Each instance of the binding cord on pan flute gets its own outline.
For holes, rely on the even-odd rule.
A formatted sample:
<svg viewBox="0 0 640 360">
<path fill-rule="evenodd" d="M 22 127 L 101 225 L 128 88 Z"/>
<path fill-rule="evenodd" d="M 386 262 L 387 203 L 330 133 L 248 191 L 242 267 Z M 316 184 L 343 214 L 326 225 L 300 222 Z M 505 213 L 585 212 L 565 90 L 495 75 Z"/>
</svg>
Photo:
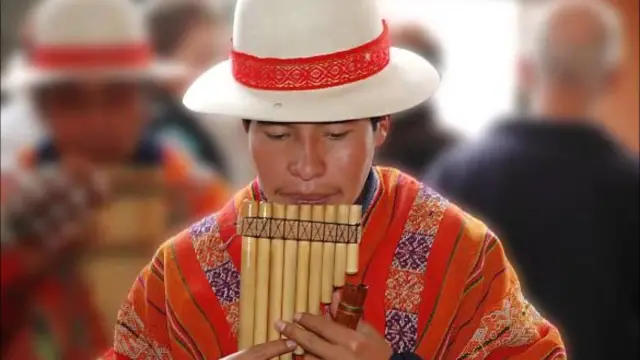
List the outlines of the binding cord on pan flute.
<svg viewBox="0 0 640 360">
<path fill-rule="evenodd" d="M 345 277 L 358 273 L 359 244 L 362 232 L 361 225 L 362 209 L 360 205 L 287 205 L 246 200 L 237 223 L 237 232 L 242 238 L 241 280 L 238 346 L 240 350 L 280 338 L 280 334 L 272 326 L 277 320 L 292 321 L 295 313 L 304 312 L 319 315 L 321 304 L 331 304 L 334 288 L 342 288 L 341 300 L 334 320 L 347 327 L 355 329 L 362 314 L 362 309 L 368 288 L 361 284 L 345 284 Z M 289 354 L 279 358 L 283 360 L 292 358 Z M 298 348 L 295 353 L 301 355 L 303 350 Z"/>
</svg>

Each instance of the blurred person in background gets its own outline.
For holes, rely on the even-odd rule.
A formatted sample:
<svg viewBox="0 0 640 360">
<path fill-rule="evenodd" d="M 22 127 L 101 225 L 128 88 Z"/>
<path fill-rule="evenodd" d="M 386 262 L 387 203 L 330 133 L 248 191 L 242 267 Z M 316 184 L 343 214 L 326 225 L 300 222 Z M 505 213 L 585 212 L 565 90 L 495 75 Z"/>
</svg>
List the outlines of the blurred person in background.
<svg viewBox="0 0 640 360">
<path fill-rule="evenodd" d="M 183 75 L 152 87 L 155 102 L 154 117 L 150 124 L 150 132 L 164 141 L 183 149 L 197 160 L 216 170 L 224 177 L 229 177 L 225 156 L 213 134 L 209 133 L 196 116 L 185 108 L 181 101 L 188 85 L 194 81 L 196 77 L 226 56 L 228 38 L 222 36 L 226 31 L 224 19 L 222 19 L 210 1 L 198 0 L 169 1 L 165 0 L 154 3 L 149 7 L 147 18 L 154 50 L 159 57 L 184 65 L 187 69 Z"/>
<path fill-rule="evenodd" d="M 393 124 L 385 142 L 376 153 L 376 164 L 395 167 L 415 177 L 419 177 L 438 155 L 456 141 L 455 136 L 441 127 L 437 107 L 433 99 L 431 99 L 413 108 L 393 115 Z M 396 46 L 413 51 L 432 63 L 442 77 L 443 59 L 442 48 L 438 40 L 430 33 L 426 27 L 417 21 L 404 20 L 390 23 L 391 42 Z"/>
<path fill-rule="evenodd" d="M 187 206 L 185 221 L 192 221 L 219 208 L 229 197 L 225 182 L 191 162 L 181 153 L 146 136 L 144 131 L 151 110 L 146 99 L 145 85 L 152 81 L 163 80 L 181 74 L 182 68 L 154 60 L 142 15 L 129 0 L 45 0 L 35 9 L 32 34 L 26 60 L 6 81 L 9 89 L 20 89 L 28 92 L 40 117 L 47 127 L 50 135 L 34 148 L 27 148 L 21 153 L 19 170 L 1 172 L 4 179 L 21 179 L 20 173 L 30 173 L 37 177 L 51 165 L 66 177 L 64 164 L 78 157 L 93 169 L 117 166 L 139 168 L 151 166 L 161 168 L 169 186 L 178 189 Z M 11 294 L 22 293 L 30 302 L 27 308 L 14 309 L 16 313 L 28 310 L 23 323 L 15 325 L 18 334 L 7 346 L 7 359 L 44 358 L 67 359 L 88 359 L 102 351 L 105 343 L 97 340 L 100 336 L 87 336 L 99 332 L 93 313 L 94 307 L 80 278 L 75 261 L 64 261 L 64 267 L 50 259 L 58 254 L 49 251 L 57 242 L 54 234 L 40 234 L 41 241 L 27 246 L 21 241 L 2 242 L 3 293 L 10 290 L 4 284 L 11 284 Z M 39 262 L 56 265 L 46 268 L 45 276 L 34 279 L 32 272 L 34 253 L 39 255 Z M 19 209 L 22 202 L 18 192 L 7 197 L 10 208 Z M 23 222 L 39 224 L 35 216 Z M 53 192 L 38 197 L 57 197 Z M 5 280 L 6 273 L 16 278 Z M 83 246 L 89 246 L 89 239 L 85 239 Z"/>
<path fill-rule="evenodd" d="M 542 310 L 559 325 L 566 337 L 569 358 L 582 359 L 638 358 L 638 240 L 638 159 L 617 143 L 598 120 L 597 109 L 603 98 L 616 84 L 621 62 L 621 26 L 616 10 L 602 1 L 575 0 L 552 2 L 542 18 L 530 50 L 521 63 L 521 83 L 530 98 L 530 113 L 515 115 L 501 122 L 483 138 L 454 150 L 438 161 L 425 177 L 426 182 L 463 205 L 496 228 L 523 274 L 523 281 Z"/>
</svg>

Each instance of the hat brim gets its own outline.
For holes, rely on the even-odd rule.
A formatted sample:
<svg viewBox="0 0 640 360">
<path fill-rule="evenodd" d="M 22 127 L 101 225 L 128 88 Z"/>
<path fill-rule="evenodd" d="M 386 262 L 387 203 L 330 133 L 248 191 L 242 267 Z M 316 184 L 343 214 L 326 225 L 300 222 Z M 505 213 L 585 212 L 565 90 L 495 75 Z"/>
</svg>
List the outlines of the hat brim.
<svg viewBox="0 0 640 360">
<path fill-rule="evenodd" d="M 437 71 L 427 60 L 412 52 L 398 48 L 392 48 L 390 54 L 390 64 L 378 74 L 364 80 L 341 86 L 317 90 L 295 91 L 267 91 L 248 88 L 234 80 L 229 60 L 216 65 L 198 78 L 187 91 L 183 100 L 186 107 L 194 112 L 225 115 L 247 119 L 278 122 L 328 122 L 340 120 L 359 119 L 393 114 L 416 106 L 433 95 L 440 83 L 440 77 Z"/>
<path fill-rule="evenodd" d="M 67 70 L 47 70 L 33 67 L 23 63 L 16 66 L 3 77 L 2 82 L 2 91 L 5 92 L 23 91 L 58 82 L 84 80 L 101 80 L 105 79 L 122 80 L 167 80 L 179 77 L 185 74 L 187 70 L 185 67 L 176 63 L 167 61 L 157 61 L 143 68 L 88 69 L 84 70 L 73 69 Z"/>
</svg>

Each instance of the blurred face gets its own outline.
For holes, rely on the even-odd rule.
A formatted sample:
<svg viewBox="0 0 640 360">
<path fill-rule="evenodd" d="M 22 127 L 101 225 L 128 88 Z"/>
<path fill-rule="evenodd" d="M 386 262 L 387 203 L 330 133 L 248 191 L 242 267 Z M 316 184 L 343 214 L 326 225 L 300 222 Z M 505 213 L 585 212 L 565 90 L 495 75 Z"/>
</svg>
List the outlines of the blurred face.
<svg viewBox="0 0 640 360">
<path fill-rule="evenodd" d="M 546 24 L 546 32 L 544 40 L 544 60 L 537 64 L 530 60 L 522 62 L 520 70 L 524 85 L 531 89 L 538 88 L 552 88 L 555 92 L 564 93 L 568 91 L 582 98 L 581 101 L 594 101 L 592 97 L 600 95 L 617 81 L 618 66 L 606 63 L 609 41 L 606 26 L 601 16 L 585 3 L 571 3 L 554 11 Z"/>
<path fill-rule="evenodd" d="M 260 122 L 253 121 L 249 127 L 249 136 L 250 150 L 255 163 L 262 188 L 270 201 L 285 203 L 327 204 L 349 204 L 354 202 L 360 194 L 371 167 L 375 148 L 383 143 L 389 128 L 388 119 L 382 120 L 374 131 L 370 119 L 318 124 L 298 123 L 293 124 Z"/>
<path fill-rule="evenodd" d="M 40 91 L 37 96 L 43 117 L 49 126 L 57 148 L 65 155 L 76 155 L 80 154 L 98 162 L 123 161 L 132 155 L 140 139 L 147 113 L 146 112 L 144 96 L 140 83 L 130 82 L 97 81 L 93 82 L 72 82 L 52 85 Z"/>
</svg>

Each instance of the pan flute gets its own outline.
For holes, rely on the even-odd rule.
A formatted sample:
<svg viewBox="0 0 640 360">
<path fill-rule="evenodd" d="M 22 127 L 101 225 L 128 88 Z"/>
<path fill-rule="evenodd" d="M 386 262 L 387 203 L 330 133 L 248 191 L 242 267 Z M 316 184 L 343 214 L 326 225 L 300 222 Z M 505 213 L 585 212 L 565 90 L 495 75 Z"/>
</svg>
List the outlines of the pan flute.
<svg viewBox="0 0 640 360">
<path fill-rule="evenodd" d="M 174 189 L 168 182 L 161 166 L 119 166 L 99 169 L 108 189 L 109 195 L 102 207 L 96 211 L 92 227 L 92 247 L 82 257 L 82 272 L 94 295 L 106 328 L 112 331 L 113 323 L 123 299 L 129 291 L 131 283 L 156 249 L 158 245 L 174 232 L 176 228 L 184 226 L 187 221 L 186 204 L 178 193 L 179 189 Z"/>
<path fill-rule="evenodd" d="M 265 202 L 245 201 L 237 225 L 237 232 L 242 238 L 241 277 L 238 340 L 238 346 L 240 350 L 280 338 L 280 334 L 273 328 L 276 320 L 292 321 L 295 313 L 303 312 L 321 314 L 321 304 L 331 304 L 334 288 L 345 286 L 345 276 L 358 273 L 358 252 L 361 235 L 361 205 L 287 205 Z M 280 359 L 292 358 L 290 353 Z M 303 353 L 298 349 L 295 354 Z"/>
<path fill-rule="evenodd" d="M 108 184 L 111 195 L 109 199 L 99 212 L 95 223 L 96 239 L 101 248 L 127 248 L 131 249 L 153 247 L 168 234 L 168 220 L 166 190 L 165 180 L 161 169 L 153 167 L 147 168 L 137 168 L 120 167 L 103 170 L 102 174 Z"/>
<path fill-rule="evenodd" d="M 109 194 L 104 204 L 96 211 L 90 231 L 92 231 L 92 246 L 81 256 L 81 271 L 95 297 L 96 304 L 103 318 L 103 323 L 108 330 L 113 330 L 113 321 L 116 317 L 123 299 L 129 291 L 131 283 L 160 243 L 173 233 L 176 227 L 185 225 L 187 218 L 183 201 L 177 196 L 178 190 L 171 187 L 161 166 L 115 166 L 97 169 L 102 176 Z"/>
</svg>

